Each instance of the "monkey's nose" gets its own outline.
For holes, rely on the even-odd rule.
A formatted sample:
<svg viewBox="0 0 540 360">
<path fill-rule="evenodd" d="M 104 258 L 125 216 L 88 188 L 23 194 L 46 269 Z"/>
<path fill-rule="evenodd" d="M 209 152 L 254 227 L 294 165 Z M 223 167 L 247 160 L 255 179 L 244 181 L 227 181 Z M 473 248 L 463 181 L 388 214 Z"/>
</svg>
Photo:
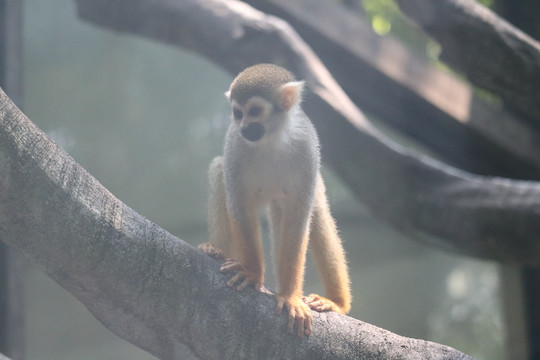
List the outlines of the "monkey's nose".
<svg viewBox="0 0 540 360">
<path fill-rule="evenodd" d="M 265 132 L 265 129 L 263 125 L 259 123 L 249 123 L 248 125 L 241 128 L 241 133 L 244 138 L 250 141 L 254 142 L 260 140 L 263 136 Z"/>
</svg>

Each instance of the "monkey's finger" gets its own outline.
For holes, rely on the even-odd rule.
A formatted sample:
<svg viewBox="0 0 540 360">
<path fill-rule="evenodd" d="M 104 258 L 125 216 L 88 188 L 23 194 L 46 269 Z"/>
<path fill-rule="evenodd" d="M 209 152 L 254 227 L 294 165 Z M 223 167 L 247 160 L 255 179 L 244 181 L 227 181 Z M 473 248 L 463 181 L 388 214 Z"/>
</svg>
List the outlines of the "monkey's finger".
<svg viewBox="0 0 540 360">
<path fill-rule="evenodd" d="M 306 320 L 305 333 L 308 336 L 310 336 L 312 332 L 312 320 L 313 320 L 311 316 L 308 316 Z"/>
<path fill-rule="evenodd" d="M 331 308 L 321 300 L 317 300 L 316 301 L 314 297 L 304 297 L 304 303 L 305 303 L 312 309 L 320 312 L 329 310 Z"/>
<path fill-rule="evenodd" d="M 314 301 L 308 304 L 311 308 L 319 310 L 317 309 L 319 309 L 323 307 L 325 305 L 321 302 L 323 301 L 318 300 L 320 301 Z"/>
<path fill-rule="evenodd" d="M 220 272 L 227 272 L 232 271 L 228 268 L 230 267 L 225 263 L 223 264 L 222 264 L 220 268 Z"/>
<path fill-rule="evenodd" d="M 228 266 L 232 265 L 236 263 L 234 260 L 235 259 L 228 259 L 226 260 L 225 260 L 221 266 L 222 268 Z"/>
<path fill-rule="evenodd" d="M 247 278 L 246 277 L 243 281 L 237 288 L 238 291 L 241 291 L 250 284 L 251 281 Z"/>
<path fill-rule="evenodd" d="M 256 291 L 264 293 L 271 294 L 271 292 L 262 284 L 264 283 L 259 282 L 253 285 L 255 286 Z"/>
<path fill-rule="evenodd" d="M 288 327 L 288 332 L 292 334 L 294 333 L 294 326 L 296 318 L 296 314 L 294 309 L 292 306 L 290 310 L 289 309 Z"/>
<path fill-rule="evenodd" d="M 331 311 L 332 309 L 332 307 L 331 306 L 327 304 L 322 304 L 324 305 L 320 305 L 315 308 L 315 310 L 320 312 Z"/>
<path fill-rule="evenodd" d="M 242 279 L 243 279 L 243 275 L 239 273 L 235 275 L 234 275 L 232 279 L 227 283 L 227 286 L 230 287 L 234 286 L 236 283 Z"/>
<path fill-rule="evenodd" d="M 257 290 L 263 293 L 265 293 L 269 295 L 274 295 L 274 293 L 267 288 L 262 284 L 260 284 L 260 288 Z"/>
<path fill-rule="evenodd" d="M 315 310 L 319 312 L 330 311 L 332 310 L 332 308 L 331 304 L 326 303 L 322 301 L 318 301 L 313 308 Z"/>
<path fill-rule="evenodd" d="M 236 259 L 232 258 L 227 258 L 224 262 L 224 264 L 237 264 L 239 263 Z"/>
<path fill-rule="evenodd" d="M 277 315 L 281 314 L 284 304 L 284 301 L 279 299 L 277 301 L 277 306 L 275 312 Z"/>
<path fill-rule="evenodd" d="M 243 269 L 242 265 L 239 263 L 235 261 L 236 262 L 225 262 L 225 263 L 221 265 L 220 270 L 222 272 L 239 271 Z"/>
<path fill-rule="evenodd" d="M 298 337 L 303 337 L 305 330 L 305 319 L 303 318 L 298 318 L 296 322 L 297 324 L 297 333 Z"/>
</svg>

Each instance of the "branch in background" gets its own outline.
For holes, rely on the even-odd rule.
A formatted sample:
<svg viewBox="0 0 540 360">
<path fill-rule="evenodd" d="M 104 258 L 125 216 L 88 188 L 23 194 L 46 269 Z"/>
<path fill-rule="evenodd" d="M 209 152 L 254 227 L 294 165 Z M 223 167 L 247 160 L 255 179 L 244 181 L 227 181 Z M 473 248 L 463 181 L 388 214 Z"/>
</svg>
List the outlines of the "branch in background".
<svg viewBox="0 0 540 360">
<path fill-rule="evenodd" d="M 540 180 L 540 134 L 509 111 L 494 109 L 477 97 L 470 85 L 447 72 L 438 69 L 409 50 L 392 37 L 377 35 L 363 17 L 346 9 L 335 1 L 321 0 L 245 0 L 250 4 L 267 13 L 275 15 L 287 21 L 315 51 L 345 91 L 357 105 L 377 119 L 420 143 L 448 164 L 473 173 L 531 180 Z"/>
<path fill-rule="evenodd" d="M 530 122 L 540 129 L 540 44 L 474 0 L 398 0 L 401 10 L 442 45 L 441 59 L 465 74 L 473 84 L 491 91 L 500 96 L 509 107 L 530 118 Z"/>
<path fill-rule="evenodd" d="M 77 0 L 79 17 L 93 23 L 119 31 L 136 34 L 193 50 L 211 59 L 234 74 L 253 63 L 272 62 L 290 69 L 300 78 L 306 80 L 311 92 L 307 97 L 304 108 L 318 129 L 325 160 L 358 197 L 362 199 L 374 212 L 397 227 L 444 248 L 470 255 L 512 263 L 534 265 L 540 264 L 540 250 L 536 236 L 540 231 L 540 184 L 475 176 L 407 151 L 375 131 L 331 76 L 321 62 L 289 25 L 279 19 L 259 12 L 243 3 L 235 1 L 206 1 L 188 0 L 171 2 L 167 0 Z"/>
<path fill-rule="evenodd" d="M 334 313 L 314 313 L 314 334 L 308 338 L 297 338 L 286 331 L 287 314 L 274 315 L 275 303 L 273 297 L 248 289 L 241 293 L 225 286 L 228 276 L 219 272 L 219 263 L 171 235 L 135 212 L 117 199 L 25 117 L 0 88 L 0 239 L 14 249 L 27 255 L 50 276 L 77 298 L 107 327 L 116 334 L 162 359 L 240 359 L 244 358 L 345 359 L 472 359 L 458 351 L 442 345 L 402 337 L 351 318 Z"/>
</svg>

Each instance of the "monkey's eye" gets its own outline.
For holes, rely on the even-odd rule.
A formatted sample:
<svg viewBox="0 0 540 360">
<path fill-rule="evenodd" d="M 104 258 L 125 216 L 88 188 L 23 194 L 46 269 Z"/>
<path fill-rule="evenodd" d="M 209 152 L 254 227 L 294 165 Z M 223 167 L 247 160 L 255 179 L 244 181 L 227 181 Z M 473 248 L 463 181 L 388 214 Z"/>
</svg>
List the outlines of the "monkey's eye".
<svg viewBox="0 0 540 360">
<path fill-rule="evenodd" d="M 254 106 L 249 110 L 248 115 L 252 117 L 256 117 L 260 115 L 261 115 L 263 110 L 261 106 Z"/>
<path fill-rule="evenodd" d="M 243 117 L 243 113 L 242 111 L 238 109 L 234 109 L 233 111 L 233 115 L 236 120 L 241 120 Z"/>
</svg>

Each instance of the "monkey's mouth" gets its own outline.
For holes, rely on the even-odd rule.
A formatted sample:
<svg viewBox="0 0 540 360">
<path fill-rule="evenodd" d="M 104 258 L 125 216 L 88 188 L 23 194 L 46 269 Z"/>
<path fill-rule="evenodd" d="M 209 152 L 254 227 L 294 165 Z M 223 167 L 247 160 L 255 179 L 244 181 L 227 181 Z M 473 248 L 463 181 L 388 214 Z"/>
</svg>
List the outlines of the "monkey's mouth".
<svg viewBox="0 0 540 360">
<path fill-rule="evenodd" d="M 265 132 L 265 129 L 263 125 L 259 123 L 251 123 L 241 128 L 241 133 L 243 137 L 249 141 L 254 142 L 260 140 L 263 136 Z"/>
</svg>

